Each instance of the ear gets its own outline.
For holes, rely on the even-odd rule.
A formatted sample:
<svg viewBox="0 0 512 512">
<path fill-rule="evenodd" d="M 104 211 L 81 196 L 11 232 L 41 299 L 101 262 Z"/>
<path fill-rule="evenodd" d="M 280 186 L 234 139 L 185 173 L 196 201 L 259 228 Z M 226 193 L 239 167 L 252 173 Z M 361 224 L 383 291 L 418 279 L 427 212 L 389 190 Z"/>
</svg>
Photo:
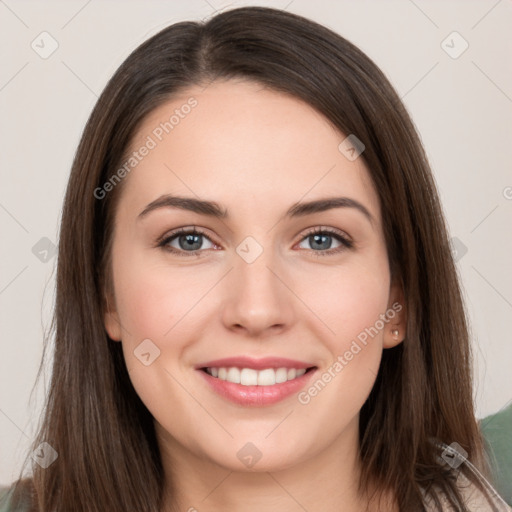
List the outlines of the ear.
<svg viewBox="0 0 512 512">
<path fill-rule="evenodd" d="M 389 320 L 384 331 L 383 348 L 391 348 L 396 346 L 403 341 L 406 335 L 407 318 L 403 288 L 400 282 L 393 282 L 390 287 L 390 291 L 388 304 L 388 308 L 386 314 Z"/>
<path fill-rule="evenodd" d="M 110 338 L 114 341 L 121 341 L 122 335 L 121 325 L 115 304 L 115 300 L 107 293 L 105 303 L 106 301 L 106 306 L 104 314 L 104 322 L 105 328 Z"/>
</svg>

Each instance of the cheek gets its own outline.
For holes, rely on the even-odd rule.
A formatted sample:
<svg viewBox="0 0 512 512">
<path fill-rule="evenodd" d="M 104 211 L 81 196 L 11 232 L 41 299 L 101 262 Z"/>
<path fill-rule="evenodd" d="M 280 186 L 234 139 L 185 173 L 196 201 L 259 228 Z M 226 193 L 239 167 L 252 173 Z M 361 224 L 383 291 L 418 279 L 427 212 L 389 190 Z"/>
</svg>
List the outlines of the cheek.
<svg viewBox="0 0 512 512">
<path fill-rule="evenodd" d="M 388 301 L 389 291 L 388 280 L 384 274 L 378 284 L 370 275 L 360 275 L 352 274 L 345 284 L 345 292 L 337 302 L 338 306 L 338 313 L 336 325 L 337 338 L 343 341 L 341 348 L 346 348 L 347 342 L 357 339 L 365 341 L 364 334 L 374 327 L 380 316 L 385 312 Z M 382 327 L 379 322 L 378 334 L 372 331 L 379 345 L 383 334 Z"/>
<path fill-rule="evenodd" d="M 307 426 L 313 430 L 323 424 L 322 435 L 327 439 L 333 439 L 359 412 L 374 384 L 379 368 L 382 352 L 383 333 L 387 325 L 381 318 L 386 313 L 389 297 L 389 274 L 386 261 L 377 257 L 368 260 L 367 264 L 362 264 L 361 260 L 356 264 L 340 268 L 338 272 L 330 274 L 330 280 L 323 280 L 325 293 L 314 292 L 314 301 L 323 321 L 334 332 L 322 337 L 327 351 L 319 372 L 312 381 L 310 387 L 304 389 L 298 396 L 298 401 L 308 413 L 308 418 L 316 418 Z"/>
<path fill-rule="evenodd" d="M 160 263 L 152 263 L 144 260 L 143 256 L 134 255 L 126 258 L 119 258 L 116 263 L 114 277 L 117 309 L 125 331 L 123 342 L 130 340 L 135 343 L 145 338 L 160 340 L 165 337 L 198 301 L 207 290 L 208 278 L 205 283 L 192 269 L 185 269 L 171 268 Z"/>
<path fill-rule="evenodd" d="M 173 319 L 171 313 L 174 309 L 173 305 L 179 307 L 178 295 L 175 288 L 177 284 L 161 275 L 157 276 L 145 269 L 136 267 L 124 278 L 120 278 L 121 283 L 117 290 L 118 310 L 121 318 L 125 324 L 126 330 L 130 333 L 130 337 L 139 337 L 158 338 L 162 337 L 163 333 L 171 327 Z"/>
<path fill-rule="evenodd" d="M 190 389 L 192 384 L 186 383 L 179 369 L 183 353 L 195 337 L 190 335 L 196 331 L 189 321 L 195 313 L 194 307 L 202 307 L 199 301 L 212 285 L 213 276 L 200 276 L 192 267 L 180 269 L 152 261 L 141 252 L 125 257 L 114 258 L 114 278 L 117 310 L 124 329 L 122 341 L 123 352 L 131 381 L 139 396 L 154 417 L 158 419 L 166 414 L 169 403 L 181 411 L 180 419 L 173 419 L 180 425 L 188 414 L 201 414 L 189 406 L 190 397 L 178 382 Z M 144 353 L 149 353 L 147 366 L 142 358 Z"/>
<path fill-rule="evenodd" d="M 390 284 L 390 276 L 385 255 L 379 250 L 365 259 L 354 259 L 334 270 L 330 268 L 323 271 L 323 275 L 319 274 L 313 282 L 303 283 L 303 297 L 309 297 L 311 308 L 318 316 L 324 326 L 328 335 L 324 337 L 332 355 L 342 353 L 347 350 L 353 340 L 359 338 L 364 340 L 364 334 L 377 323 L 379 333 L 373 336 L 378 345 L 383 333 L 383 325 L 379 322 L 380 315 L 384 314 L 388 305 Z M 315 322 L 320 321 L 315 317 Z"/>
</svg>

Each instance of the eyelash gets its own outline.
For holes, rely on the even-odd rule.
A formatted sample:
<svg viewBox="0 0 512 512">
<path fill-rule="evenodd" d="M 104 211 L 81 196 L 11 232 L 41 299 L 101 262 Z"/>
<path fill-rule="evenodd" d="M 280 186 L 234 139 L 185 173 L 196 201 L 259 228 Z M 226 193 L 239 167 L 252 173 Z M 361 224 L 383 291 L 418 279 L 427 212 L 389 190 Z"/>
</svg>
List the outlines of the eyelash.
<svg viewBox="0 0 512 512">
<path fill-rule="evenodd" d="M 299 243 L 312 236 L 317 235 L 327 235 L 333 237 L 342 244 L 339 248 L 315 251 L 311 249 L 308 250 L 318 257 L 328 256 L 339 253 L 347 249 L 352 249 L 354 246 L 353 242 L 341 231 L 317 227 L 304 234 Z M 181 228 L 166 235 L 157 242 L 157 246 L 176 255 L 186 257 L 199 256 L 203 250 L 185 251 L 176 249 L 167 245 L 174 239 L 182 235 L 199 235 L 203 236 L 213 243 L 214 243 L 206 233 L 200 229 L 195 227 L 191 228 Z"/>
</svg>

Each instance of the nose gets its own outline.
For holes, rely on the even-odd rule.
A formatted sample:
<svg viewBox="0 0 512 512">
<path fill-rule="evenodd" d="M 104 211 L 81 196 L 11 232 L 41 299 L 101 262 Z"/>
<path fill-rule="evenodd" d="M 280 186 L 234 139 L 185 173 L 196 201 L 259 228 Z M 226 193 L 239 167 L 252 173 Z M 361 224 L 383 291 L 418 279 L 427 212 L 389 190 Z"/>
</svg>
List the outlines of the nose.
<svg viewBox="0 0 512 512">
<path fill-rule="evenodd" d="M 272 257 L 272 250 L 266 250 L 254 261 L 250 264 L 236 254 L 234 262 L 234 268 L 229 272 L 224 287 L 225 292 L 222 315 L 222 321 L 227 329 L 240 332 L 252 337 L 265 337 L 290 328 L 296 317 L 293 289 L 293 283 L 283 267 L 277 264 L 276 259 Z"/>
</svg>

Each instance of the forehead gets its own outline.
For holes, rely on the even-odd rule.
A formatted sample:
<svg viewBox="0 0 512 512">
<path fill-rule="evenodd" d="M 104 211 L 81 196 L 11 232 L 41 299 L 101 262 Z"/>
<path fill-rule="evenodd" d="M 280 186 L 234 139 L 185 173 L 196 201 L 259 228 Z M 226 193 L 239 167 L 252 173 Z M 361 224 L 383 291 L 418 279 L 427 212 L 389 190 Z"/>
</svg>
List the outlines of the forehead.
<svg viewBox="0 0 512 512">
<path fill-rule="evenodd" d="M 295 203 L 301 199 L 305 200 L 337 195 L 349 196 L 364 203 L 378 220 L 378 198 L 362 158 L 350 161 L 338 146 L 347 137 L 332 126 L 327 119 L 306 103 L 289 95 L 272 90 L 253 82 L 229 80 L 208 85 L 190 87 L 156 109 L 142 122 L 130 146 L 128 158 L 132 152 L 139 152 L 138 160 L 127 175 L 124 193 L 131 206 L 142 208 L 160 195 L 174 193 L 214 200 L 232 210 L 247 211 L 264 206 L 268 212 L 275 206 Z M 151 149 L 141 151 L 144 146 Z"/>
</svg>

